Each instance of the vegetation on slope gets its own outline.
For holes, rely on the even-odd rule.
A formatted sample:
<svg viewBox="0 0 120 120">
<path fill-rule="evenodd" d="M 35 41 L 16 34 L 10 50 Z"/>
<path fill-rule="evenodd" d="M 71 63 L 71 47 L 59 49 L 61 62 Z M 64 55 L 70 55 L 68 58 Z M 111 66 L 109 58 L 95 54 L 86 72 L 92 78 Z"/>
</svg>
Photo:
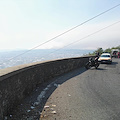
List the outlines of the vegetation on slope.
<svg viewBox="0 0 120 120">
<path fill-rule="evenodd" d="M 111 53 L 113 49 L 119 49 L 120 51 L 120 44 L 119 46 L 110 48 L 108 48 L 104 50 L 101 48 L 99 48 L 92 53 L 89 53 L 89 55 L 94 55 L 99 52 L 100 54 L 105 53 Z"/>
</svg>

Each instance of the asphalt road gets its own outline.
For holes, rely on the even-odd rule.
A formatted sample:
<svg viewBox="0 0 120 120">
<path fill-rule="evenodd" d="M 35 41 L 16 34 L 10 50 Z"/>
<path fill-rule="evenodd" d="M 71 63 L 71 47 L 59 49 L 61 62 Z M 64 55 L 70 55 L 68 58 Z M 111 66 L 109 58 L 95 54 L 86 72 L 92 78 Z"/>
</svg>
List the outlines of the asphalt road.
<svg viewBox="0 0 120 120">
<path fill-rule="evenodd" d="M 120 59 L 113 59 L 113 63 L 111 64 L 101 64 L 97 70 L 94 68 L 88 69 L 90 70 L 85 70 L 85 68 L 83 68 L 76 70 L 58 78 L 58 82 L 54 83 L 54 86 L 56 83 L 56 88 L 53 93 L 51 93 L 46 103 L 42 112 L 40 120 L 120 120 Z M 60 81 L 64 81 L 60 83 L 59 84 Z"/>
<path fill-rule="evenodd" d="M 111 64 L 101 64 L 97 70 L 94 68 L 87 70 L 85 68 L 81 68 L 72 71 L 56 78 L 46 83 L 45 83 L 38 87 L 26 98 L 17 106 L 6 116 L 4 120 L 58 120 L 120 120 L 120 59 L 113 59 L 113 63 Z"/>
</svg>

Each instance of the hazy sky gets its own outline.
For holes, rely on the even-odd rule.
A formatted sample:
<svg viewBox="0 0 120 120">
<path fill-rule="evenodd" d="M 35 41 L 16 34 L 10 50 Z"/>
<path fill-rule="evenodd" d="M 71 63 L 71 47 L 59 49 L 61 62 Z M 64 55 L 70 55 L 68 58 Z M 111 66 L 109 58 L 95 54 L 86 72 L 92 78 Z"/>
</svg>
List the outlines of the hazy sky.
<svg viewBox="0 0 120 120">
<path fill-rule="evenodd" d="M 114 6 L 118 4 L 120 4 L 120 0 L 0 0 L 0 49 L 30 49 L 41 44 L 50 39 L 81 23 Z M 64 35 L 38 48 L 46 49 L 55 48 L 60 48 L 74 42 L 75 41 L 80 39 L 111 24 L 120 20 L 120 6 L 116 8 L 79 27 Z M 90 49 L 95 49 L 99 47 L 102 47 L 103 49 L 114 46 L 120 45 L 120 23 L 119 23 L 103 31 L 85 39 L 81 40 L 75 44 L 70 45 L 72 46 L 67 47 L 65 48 L 71 49 L 69 48 Z"/>
</svg>

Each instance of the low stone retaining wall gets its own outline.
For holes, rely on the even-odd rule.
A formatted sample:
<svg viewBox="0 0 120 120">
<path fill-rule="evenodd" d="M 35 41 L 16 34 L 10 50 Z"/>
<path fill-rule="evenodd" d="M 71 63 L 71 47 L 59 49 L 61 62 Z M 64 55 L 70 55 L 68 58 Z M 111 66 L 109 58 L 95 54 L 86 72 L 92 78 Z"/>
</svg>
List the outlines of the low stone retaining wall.
<svg viewBox="0 0 120 120">
<path fill-rule="evenodd" d="M 36 88 L 36 86 L 43 83 L 44 82 L 48 81 L 53 78 L 62 74 L 70 71 L 77 68 L 84 66 L 87 61 L 88 61 L 88 57 L 81 57 L 77 58 L 73 58 L 54 60 L 52 61 L 40 62 L 29 64 L 18 66 L 0 70 L 0 120 L 2 120 L 4 116 L 8 114 L 8 113 L 13 107 L 19 103 L 19 101 L 23 99 Z"/>
</svg>

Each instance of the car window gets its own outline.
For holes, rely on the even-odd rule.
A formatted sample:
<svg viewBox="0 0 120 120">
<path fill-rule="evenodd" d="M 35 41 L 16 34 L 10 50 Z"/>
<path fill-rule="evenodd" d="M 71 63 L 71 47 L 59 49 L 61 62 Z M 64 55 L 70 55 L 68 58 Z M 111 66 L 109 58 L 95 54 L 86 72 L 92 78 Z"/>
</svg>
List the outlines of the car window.
<svg viewBox="0 0 120 120">
<path fill-rule="evenodd" d="M 110 57 L 110 55 L 101 55 L 101 57 Z"/>
</svg>

